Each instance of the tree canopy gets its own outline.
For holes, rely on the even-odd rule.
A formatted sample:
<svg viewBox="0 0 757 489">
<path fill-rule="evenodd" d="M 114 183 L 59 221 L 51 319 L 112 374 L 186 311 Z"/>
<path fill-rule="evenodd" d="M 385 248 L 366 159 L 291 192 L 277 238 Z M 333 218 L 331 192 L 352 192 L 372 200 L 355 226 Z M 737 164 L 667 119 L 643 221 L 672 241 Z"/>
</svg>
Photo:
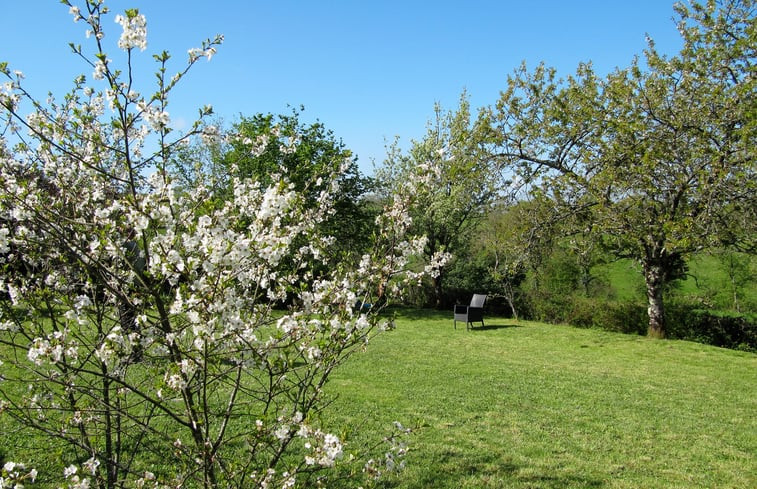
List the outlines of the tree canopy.
<svg viewBox="0 0 757 489">
<path fill-rule="evenodd" d="M 379 186 L 389 191 L 401 187 L 405 181 L 416 175 L 423 175 L 426 182 L 425 191 L 414 196 L 412 209 L 413 229 L 428 238 L 425 255 L 428 262 L 433 261 L 433 257 L 441 253 L 455 254 L 467 245 L 471 234 L 485 214 L 497 194 L 496 179 L 498 174 L 488 151 L 493 135 L 488 124 L 487 113 L 482 113 L 472 120 L 467 94 L 463 93 L 456 111 L 445 111 L 437 103 L 434 119 L 429 122 L 425 136 L 419 141 L 413 141 L 409 150 L 404 153 L 393 147 L 383 167 L 378 170 L 376 176 Z M 444 279 L 444 269 L 440 269 L 440 274 L 433 278 L 433 302 L 438 308 L 444 301 L 442 284 Z"/>
<path fill-rule="evenodd" d="M 210 184 L 215 190 L 215 204 L 220 206 L 233 197 L 233 183 L 235 179 L 254 179 L 264 185 L 269 185 L 280 176 L 285 176 L 294 190 L 301 195 L 306 206 L 316 207 L 327 194 L 333 200 L 331 213 L 319 227 L 321 233 L 334 237 L 329 255 L 333 264 L 348 258 L 355 260 L 368 249 L 372 235 L 373 221 L 377 212 L 365 198 L 372 185 L 371 179 L 360 174 L 356 156 L 321 122 L 306 123 L 302 121 L 304 108 L 300 107 L 287 114 L 276 115 L 260 113 L 249 116 L 240 115 L 239 120 L 223 131 L 225 137 L 210 145 L 203 141 L 176 154 L 174 161 L 177 175 L 185 181 L 193 181 L 199 178 L 210 180 Z"/>
<path fill-rule="evenodd" d="M 530 72 L 524 66 L 511 77 L 497 104 L 497 127 L 501 135 L 499 155 L 532 186 L 531 192 L 551 200 L 557 213 L 585 216 L 575 221 L 619 257 L 630 257 L 641 263 L 647 288 L 650 336 L 664 336 L 663 286 L 677 274 L 685 255 L 725 241 L 747 247 L 754 236 L 754 225 L 747 222 L 755 211 L 755 157 L 757 98 L 755 94 L 755 14 L 752 0 L 730 0 L 722 2 L 694 3 L 690 9 L 677 5 L 684 47 L 677 57 L 660 56 L 651 40 L 645 54 L 646 66 L 639 61 L 600 78 L 590 64 L 580 65 L 573 76 L 559 80 L 555 71 L 542 65 Z M 735 219 L 742 227 L 732 226 Z"/>
</svg>

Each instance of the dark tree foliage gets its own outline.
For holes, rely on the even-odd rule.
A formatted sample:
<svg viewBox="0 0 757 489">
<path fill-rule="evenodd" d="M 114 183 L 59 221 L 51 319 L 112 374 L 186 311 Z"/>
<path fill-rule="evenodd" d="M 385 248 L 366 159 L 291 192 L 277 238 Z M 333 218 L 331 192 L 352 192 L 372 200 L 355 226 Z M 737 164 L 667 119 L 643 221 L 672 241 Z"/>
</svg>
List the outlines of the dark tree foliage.
<svg viewBox="0 0 757 489">
<path fill-rule="evenodd" d="M 363 199 L 370 186 L 370 179 L 360 174 L 357 161 L 350 150 L 322 123 L 317 121 L 311 124 L 301 122 L 301 108 L 285 115 L 259 114 L 242 118 L 233 127 L 235 137 L 231 140 L 229 149 L 220 156 L 223 166 L 239 177 L 255 177 L 264 184 L 271 175 L 285 173 L 294 186 L 294 190 L 303 194 L 305 199 L 314 205 L 329 186 L 335 184 L 339 187 L 334 214 L 323 224 L 323 232 L 334 237 L 335 256 L 342 258 L 356 255 L 368 246 L 374 216 Z M 344 171 L 340 172 L 336 182 L 329 181 L 329 176 L 335 167 L 341 167 Z"/>
</svg>

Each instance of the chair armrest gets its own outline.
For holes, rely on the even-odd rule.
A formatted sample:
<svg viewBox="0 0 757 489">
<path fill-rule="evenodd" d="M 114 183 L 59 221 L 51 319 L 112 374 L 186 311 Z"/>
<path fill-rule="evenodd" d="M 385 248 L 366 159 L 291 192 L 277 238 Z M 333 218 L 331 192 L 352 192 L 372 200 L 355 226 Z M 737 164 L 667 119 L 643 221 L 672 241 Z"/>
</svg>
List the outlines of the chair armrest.
<svg viewBox="0 0 757 489">
<path fill-rule="evenodd" d="M 474 321 L 481 321 L 483 318 L 483 307 L 471 307 L 473 306 L 469 307 L 467 312 L 469 320 Z"/>
<path fill-rule="evenodd" d="M 454 306 L 454 313 L 456 314 L 461 313 L 465 314 L 468 310 L 469 307 L 470 306 L 457 304 L 457 305 Z"/>
</svg>

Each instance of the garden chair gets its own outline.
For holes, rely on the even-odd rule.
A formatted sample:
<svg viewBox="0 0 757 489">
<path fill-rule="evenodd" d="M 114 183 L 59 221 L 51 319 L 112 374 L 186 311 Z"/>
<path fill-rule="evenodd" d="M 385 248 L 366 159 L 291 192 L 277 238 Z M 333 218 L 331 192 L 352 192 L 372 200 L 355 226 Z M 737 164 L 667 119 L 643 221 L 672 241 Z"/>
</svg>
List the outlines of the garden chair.
<svg viewBox="0 0 757 489">
<path fill-rule="evenodd" d="M 455 305 L 454 310 L 454 324 L 455 330 L 457 321 L 465 321 L 467 330 L 473 327 L 473 322 L 481 322 L 481 325 L 484 326 L 483 312 L 483 308 L 487 295 L 483 294 L 474 294 L 469 305 Z"/>
</svg>

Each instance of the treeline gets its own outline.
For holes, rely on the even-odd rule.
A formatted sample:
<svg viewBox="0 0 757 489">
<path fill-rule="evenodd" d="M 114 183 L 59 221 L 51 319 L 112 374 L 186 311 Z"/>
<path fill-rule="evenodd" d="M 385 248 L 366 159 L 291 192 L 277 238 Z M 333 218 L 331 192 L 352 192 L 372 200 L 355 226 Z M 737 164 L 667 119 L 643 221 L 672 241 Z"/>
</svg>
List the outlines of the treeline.
<svg viewBox="0 0 757 489">
<path fill-rule="evenodd" d="M 394 147 L 374 178 L 361 175 L 351 152 L 321 122 L 305 123 L 301 107 L 286 115 L 260 114 L 241 118 L 227 131 L 232 137 L 185 147 L 175 158 L 176 175 L 190 187 L 196 179 L 211 175 L 216 197 L 207 205 L 221 206 L 230 197 L 231 180 L 241 177 L 264 181 L 280 171 L 290 175 L 294 188 L 313 200 L 319 195 L 312 182 L 329 180 L 327 169 L 340 160 L 345 170 L 335 183 L 339 188 L 335 209 L 319 232 L 334 237 L 326 267 L 355 266 L 371 247 L 374 222 L 389 194 L 399 188 L 410 172 L 425 173 L 425 191 L 414 196 L 413 226 L 428 237 L 424 260 L 414 264 L 419 271 L 441 250 L 448 256 L 441 273 L 407 289 L 402 299 L 406 305 L 451 309 L 455 303 L 466 302 L 473 293 L 484 292 L 489 296 L 487 308 L 492 312 L 512 317 L 638 334 L 647 333 L 648 317 L 645 286 L 638 261 L 622 257 L 606 244 L 607 237 L 590 233 L 592 228 L 576 229 L 576 219 L 590 219 L 567 212 L 562 216 L 553 214 L 557 204 L 531 196 L 517 175 L 503 183 L 495 158 L 468 159 L 474 149 L 467 147 L 460 156 L 444 158 L 446 165 L 421 165 L 417 162 L 444 154 L 428 141 L 416 143 L 406 155 Z M 753 254 L 725 244 L 691 254 L 695 257 L 711 257 L 706 266 L 691 270 L 689 261 L 681 259 L 669 271 L 664 292 L 668 337 L 694 340 L 731 348 L 754 349 L 757 345 L 754 315 L 757 306 L 754 279 L 757 262 Z M 429 135 L 471 141 L 469 107 L 464 96 L 456 112 L 446 112 L 437 106 L 435 124 Z M 695 291 L 681 291 L 682 282 L 696 282 Z M 708 276 L 719 272 L 723 276 L 716 282 Z"/>
<path fill-rule="evenodd" d="M 680 300 L 670 293 L 687 274 L 691 258 L 713 250 L 747 261 L 733 276 L 734 299 L 728 308 L 743 312 L 754 311 L 754 298 L 742 297 L 735 275 L 753 276 L 757 212 L 755 159 L 757 136 L 754 60 L 757 44 L 755 7 L 753 1 L 732 0 L 674 6 L 684 46 L 676 56 L 661 55 L 651 40 L 643 54 L 628 67 L 600 76 L 589 63 L 578 66 L 574 74 L 561 78 L 550 66 L 520 67 L 509 78 L 497 101 L 473 114 L 465 92 L 454 111 L 437 106 L 425 136 L 403 152 L 395 144 L 376 176 L 379 190 L 387 194 L 411 175 L 423 175 L 430 183 L 428 191 L 416 196 L 413 225 L 428 238 L 426 257 L 445 252 L 452 257 L 432 281 L 419 290 L 414 302 L 444 308 L 477 292 L 493 293 L 514 316 L 647 333 L 654 337 L 711 338 L 710 328 L 749 329 L 719 343 L 729 346 L 754 345 L 753 321 L 724 326 L 727 320 L 692 310 L 722 308 L 705 302 Z M 626 303 L 612 300 L 594 272 L 599 265 L 627 259 L 636 263 L 644 284 L 642 296 Z"/>
<path fill-rule="evenodd" d="M 373 214 L 409 180 L 423 179 L 424 189 L 412 195 L 412 229 L 427 239 L 419 270 L 432 263 L 442 264 L 428 281 L 417 287 L 404 299 L 411 304 L 444 308 L 467 300 L 472 292 L 487 292 L 493 299 L 490 306 L 519 317 L 636 332 L 656 337 L 709 338 L 708 330 L 721 327 L 727 319 L 690 311 L 730 309 L 737 313 L 754 311 L 754 297 L 744 293 L 742 276 L 752 277 L 757 218 L 755 155 L 757 136 L 754 58 L 757 45 L 754 2 L 747 0 L 675 6 L 684 46 L 676 56 L 661 55 L 651 40 L 641 58 L 602 77 L 588 64 L 579 65 L 573 75 L 562 78 L 550 66 L 520 67 L 508 79 L 498 101 L 473 113 L 466 93 L 453 111 L 437 106 L 424 137 L 403 151 L 397 142 L 389 147 L 387 158 L 371 179 L 360 176 L 348 150 L 318 123 L 308 127 L 299 122 L 297 110 L 290 116 L 259 115 L 239 121 L 232 132 L 239 135 L 225 149 L 213 148 L 218 157 L 206 159 L 222 167 L 202 169 L 215 175 L 264 174 L 283 168 L 297 180 L 298 171 L 317 176 L 319 158 L 344 157 L 350 176 L 339 181 L 344 197 L 326 230 L 342 246 L 333 263 L 357 263 L 369 246 Z M 671 292 L 687 275 L 690 258 L 716 250 L 744 262 L 731 271 L 732 304 L 715 304 L 689 297 L 685 301 Z M 640 296 L 621 301 L 613 298 L 611 288 L 596 275 L 597 268 L 621 259 L 636 263 L 644 286 Z M 726 346 L 753 345 L 753 323 L 742 317 L 747 333 L 716 341 Z M 273 136 L 282 139 L 259 154 L 255 148 Z M 287 134 L 299 134 L 297 143 L 287 140 Z M 317 189 L 307 189 L 314 198 Z"/>
</svg>

